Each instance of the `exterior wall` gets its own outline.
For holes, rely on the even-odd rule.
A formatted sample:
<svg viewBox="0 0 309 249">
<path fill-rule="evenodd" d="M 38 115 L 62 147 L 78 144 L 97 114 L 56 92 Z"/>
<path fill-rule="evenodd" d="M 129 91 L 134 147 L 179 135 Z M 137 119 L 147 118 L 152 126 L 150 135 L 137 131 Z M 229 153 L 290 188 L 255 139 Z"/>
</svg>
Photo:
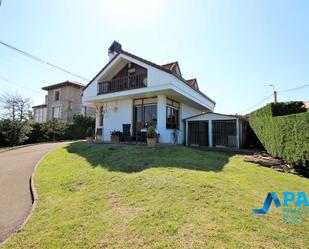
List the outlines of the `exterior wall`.
<svg viewBox="0 0 309 249">
<path fill-rule="evenodd" d="M 46 122 L 47 118 L 47 107 L 44 107 L 40 108 L 33 108 L 33 116 L 35 121 L 38 122 Z"/>
<path fill-rule="evenodd" d="M 117 130 L 122 131 L 122 124 L 131 124 L 131 133 L 132 135 L 133 121 L 133 98 L 130 99 L 115 101 L 106 102 L 107 107 L 104 116 L 103 123 L 103 127 L 99 125 L 99 113 L 96 114 L 96 128 L 103 128 L 103 141 L 110 141 L 110 135 L 112 131 Z M 160 135 L 159 143 L 173 143 L 173 135 L 174 129 L 166 129 L 166 96 L 162 94 L 157 96 L 157 131 Z M 194 108 L 183 103 L 180 103 L 180 112 L 179 119 L 180 128 L 178 131 L 178 144 L 182 144 L 184 141 L 184 126 L 182 121 L 183 119 L 193 115 L 200 114 L 202 111 L 198 109 Z"/>
<path fill-rule="evenodd" d="M 133 115 L 132 111 L 133 111 L 132 105 L 133 107 L 133 101 L 132 99 L 128 99 L 126 100 L 107 102 L 106 105 L 107 105 L 106 112 L 104 115 L 103 121 L 103 132 L 102 136 L 104 141 L 110 141 L 110 135 L 112 131 L 117 130 L 122 131 L 122 124 L 131 124 L 131 133 L 132 131 Z M 102 128 L 102 127 L 99 126 L 99 115 L 97 112 L 96 117 L 96 128 Z"/>
</svg>

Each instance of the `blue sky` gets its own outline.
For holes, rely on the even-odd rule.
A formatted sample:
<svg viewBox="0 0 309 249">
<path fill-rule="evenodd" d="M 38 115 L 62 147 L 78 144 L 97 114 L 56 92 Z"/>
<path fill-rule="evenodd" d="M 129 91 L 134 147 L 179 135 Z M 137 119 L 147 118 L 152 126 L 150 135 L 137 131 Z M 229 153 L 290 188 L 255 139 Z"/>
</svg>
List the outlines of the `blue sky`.
<svg viewBox="0 0 309 249">
<path fill-rule="evenodd" d="M 178 60 L 184 78 L 197 78 L 201 90 L 217 102 L 215 111 L 231 114 L 250 111 L 272 100 L 271 97 L 256 107 L 246 110 L 273 93 L 269 84 L 274 84 L 277 90 L 283 90 L 303 85 L 309 84 L 309 1 L 244 1 L 194 1 L 158 0 L 154 1 L 132 0 L 113 1 L 59 0 L 48 1 L 38 0 L 3 0 L 0 9 L 0 40 L 4 41 L 87 78 L 91 79 L 108 62 L 107 49 L 114 40 L 119 41 L 126 50 L 158 64 L 162 64 Z M 33 104 L 41 104 L 44 100 L 44 91 L 40 90 L 42 86 L 59 82 L 69 79 L 88 83 L 42 64 L 0 46 L 0 76 L 15 82 L 10 84 L 0 79 L 0 94 L 10 91 L 18 91 L 33 99 Z M 280 93 L 278 97 L 280 101 L 297 100 L 309 100 L 309 87 L 298 90 Z"/>
</svg>

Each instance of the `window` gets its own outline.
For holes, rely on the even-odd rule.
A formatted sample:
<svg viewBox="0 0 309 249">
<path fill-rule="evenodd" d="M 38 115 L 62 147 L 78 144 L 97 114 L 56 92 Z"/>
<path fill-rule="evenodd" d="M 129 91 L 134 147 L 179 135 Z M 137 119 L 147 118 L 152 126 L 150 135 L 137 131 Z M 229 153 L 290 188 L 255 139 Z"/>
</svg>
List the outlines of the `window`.
<svg viewBox="0 0 309 249">
<path fill-rule="evenodd" d="M 134 101 L 134 117 L 133 115 L 134 121 L 134 132 L 138 132 L 143 128 L 148 127 L 146 126 L 151 125 L 155 127 L 157 126 L 157 97 L 152 97 L 154 98 L 136 99 Z"/>
<path fill-rule="evenodd" d="M 58 101 L 60 99 L 60 95 L 59 91 L 55 91 L 55 101 Z"/>
<path fill-rule="evenodd" d="M 52 119 L 55 120 L 60 119 L 61 117 L 61 108 L 60 106 L 58 107 L 52 107 Z"/>
<path fill-rule="evenodd" d="M 177 102 L 173 100 L 167 98 L 166 115 L 166 128 L 169 129 L 179 129 L 179 109 L 180 105 L 179 102 Z"/>
</svg>

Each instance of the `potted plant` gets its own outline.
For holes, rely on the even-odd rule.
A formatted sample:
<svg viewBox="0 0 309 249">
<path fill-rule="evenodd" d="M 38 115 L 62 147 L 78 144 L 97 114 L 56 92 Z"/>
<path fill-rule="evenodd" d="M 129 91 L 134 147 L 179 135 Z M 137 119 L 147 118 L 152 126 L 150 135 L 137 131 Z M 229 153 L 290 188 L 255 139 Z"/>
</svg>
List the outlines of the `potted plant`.
<svg viewBox="0 0 309 249">
<path fill-rule="evenodd" d="M 88 127 L 86 131 L 86 140 L 88 143 L 92 143 L 94 139 L 94 129 L 92 127 Z"/>
<path fill-rule="evenodd" d="M 120 139 L 122 133 L 119 131 L 114 130 L 114 131 L 111 132 L 111 142 L 114 143 L 119 143 Z"/>
<path fill-rule="evenodd" d="M 147 145 L 150 147 L 154 147 L 156 145 L 157 139 L 157 134 L 155 128 L 152 126 L 150 126 L 147 130 L 146 136 L 147 138 Z"/>
</svg>

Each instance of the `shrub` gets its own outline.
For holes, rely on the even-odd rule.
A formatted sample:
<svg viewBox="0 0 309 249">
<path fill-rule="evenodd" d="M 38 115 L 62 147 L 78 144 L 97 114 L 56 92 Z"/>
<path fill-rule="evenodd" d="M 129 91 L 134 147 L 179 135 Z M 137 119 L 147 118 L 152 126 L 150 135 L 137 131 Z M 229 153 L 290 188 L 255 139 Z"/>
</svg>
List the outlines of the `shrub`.
<svg viewBox="0 0 309 249">
<path fill-rule="evenodd" d="M 95 124 L 95 120 L 94 118 L 90 116 L 86 116 L 78 114 L 73 116 L 73 122 L 72 124 L 68 124 L 65 133 L 65 138 L 68 139 L 84 139 L 86 136 L 86 132 L 88 127 L 92 127 L 94 130 Z"/>
<path fill-rule="evenodd" d="M 292 102 L 281 102 L 273 103 L 271 104 L 272 114 L 274 116 L 279 116 L 293 114 L 304 112 L 306 112 L 306 108 L 304 107 L 304 103 L 300 101 L 296 101 Z"/>
<path fill-rule="evenodd" d="M 48 137 L 44 130 L 43 124 L 41 123 L 36 123 L 38 122 L 31 124 L 32 129 L 29 135 L 27 136 L 29 137 L 26 143 L 36 143 L 48 141 Z"/>
<path fill-rule="evenodd" d="M 51 120 L 44 123 L 43 124 L 43 129 L 44 133 L 48 140 L 49 141 L 56 141 L 63 140 L 65 137 L 66 125 L 64 122 L 55 120 Z"/>
<path fill-rule="evenodd" d="M 23 143 L 28 139 L 28 135 L 31 131 L 31 128 L 30 123 L 28 119 L 24 120 L 16 119 L 2 119 L 0 123 L 0 130 L 1 136 L 4 141 L 3 145 L 4 144 L 7 143 L 10 147 L 18 145 Z"/>
<path fill-rule="evenodd" d="M 285 105 L 279 104 L 270 104 L 250 114 L 249 115 L 249 122 L 252 128 L 268 153 L 275 157 L 280 157 L 289 163 L 303 165 L 309 167 L 309 113 L 307 112 L 300 113 L 301 109 L 294 107 L 300 104 L 291 105 L 291 103 Z M 276 116 L 280 113 L 290 113 L 293 110 L 299 113 L 281 116 Z M 288 106 L 294 106 L 289 111 Z"/>
<path fill-rule="evenodd" d="M 86 132 L 85 136 L 88 137 L 93 137 L 94 135 L 94 129 L 92 127 L 88 127 L 86 131 Z"/>
<path fill-rule="evenodd" d="M 146 136 L 148 137 L 146 138 L 155 138 L 157 134 L 156 135 L 156 131 L 154 127 L 152 126 L 150 126 L 147 130 Z"/>
</svg>

